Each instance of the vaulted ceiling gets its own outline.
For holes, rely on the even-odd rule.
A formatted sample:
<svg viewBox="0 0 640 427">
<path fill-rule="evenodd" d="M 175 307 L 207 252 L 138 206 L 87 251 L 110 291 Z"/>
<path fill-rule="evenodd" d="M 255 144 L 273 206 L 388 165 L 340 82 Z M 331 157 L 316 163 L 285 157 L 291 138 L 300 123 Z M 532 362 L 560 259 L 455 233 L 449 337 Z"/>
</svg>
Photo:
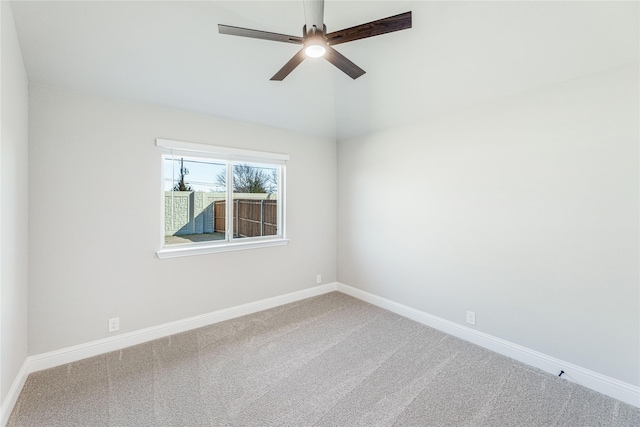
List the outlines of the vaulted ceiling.
<svg viewBox="0 0 640 427">
<path fill-rule="evenodd" d="M 282 82 L 269 81 L 270 77 L 296 53 L 300 46 L 218 34 L 217 23 L 300 36 L 305 19 L 302 1 L 140 1 L 134 2 L 106 1 L 13 1 L 12 9 L 29 81 L 33 84 L 51 86 L 95 95 L 215 115 L 236 120 L 343 139 L 559 82 L 639 60 L 639 2 L 501 2 L 366 1 L 326 1 L 324 18 L 329 32 L 412 10 L 414 28 L 336 46 L 336 48 L 368 73 L 354 81 L 323 59 L 307 59 Z"/>
</svg>

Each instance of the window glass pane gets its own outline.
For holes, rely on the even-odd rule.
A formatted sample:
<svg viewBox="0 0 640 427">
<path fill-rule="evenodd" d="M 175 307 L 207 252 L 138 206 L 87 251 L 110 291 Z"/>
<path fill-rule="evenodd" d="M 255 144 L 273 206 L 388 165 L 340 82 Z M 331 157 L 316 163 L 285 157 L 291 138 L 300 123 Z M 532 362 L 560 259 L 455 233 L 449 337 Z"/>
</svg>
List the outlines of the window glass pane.
<svg viewBox="0 0 640 427">
<path fill-rule="evenodd" d="M 278 198 L 279 180 L 279 168 L 276 166 L 245 163 L 234 163 L 233 168 L 233 226 L 234 238 L 240 238 L 266 236 L 275 236 L 279 234 L 278 223 L 279 202 Z"/>
<path fill-rule="evenodd" d="M 164 238 L 165 246 L 197 242 L 222 241 L 226 239 L 225 203 L 226 195 L 226 186 L 224 180 L 220 181 L 219 176 L 226 176 L 226 162 L 211 160 L 204 158 L 192 158 L 181 156 L 163 155 L 165 199 Z"/>
</svg>

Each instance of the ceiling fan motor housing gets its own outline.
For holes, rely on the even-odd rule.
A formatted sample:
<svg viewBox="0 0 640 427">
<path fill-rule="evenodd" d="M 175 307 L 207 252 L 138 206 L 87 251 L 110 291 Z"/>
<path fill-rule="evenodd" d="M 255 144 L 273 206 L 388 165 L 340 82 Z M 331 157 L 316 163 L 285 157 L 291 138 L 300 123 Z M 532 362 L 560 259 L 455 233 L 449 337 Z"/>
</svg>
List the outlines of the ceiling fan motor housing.
<svg viewBox="0 0 640 427">
<path fill-rule="evenodd" d="M 304 45 L 304 49 L 306 56 L 313 58 L 318 58 L 324 56 L 326 52 L 326 48 L 329 44 L 325 35 L 326 30 L 326 26 L 323 26 L 323 32 L 318 31 L 316 26 L 313 26 L 309 32 L 306 31 L 306 24 L 303 28 Z"/>
</svg>

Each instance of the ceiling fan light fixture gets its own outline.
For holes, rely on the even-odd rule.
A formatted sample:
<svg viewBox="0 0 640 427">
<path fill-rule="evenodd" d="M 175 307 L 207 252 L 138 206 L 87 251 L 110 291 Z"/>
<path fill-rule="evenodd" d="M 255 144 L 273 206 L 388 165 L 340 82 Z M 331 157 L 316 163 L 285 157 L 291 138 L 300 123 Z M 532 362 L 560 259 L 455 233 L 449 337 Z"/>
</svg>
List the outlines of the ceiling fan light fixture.
<svg viewBox="0 0 640 427">
<path fill-rule="evenodd" d="M 312 58 L 318 58 L 324 56 L 326 52 L 326 48 L 325 47 L 326 43 L 324 39 L 320 36 L 316 36 L 308 39 L 305 43 L 305 55 Z"/>
<path fill-rule="evenodd" d="M 324 46 L 320 45 L 310 45 L 305 48 L 305 53 L 308 57 L 315 58 L 323 57 L 326 52 L 326 50 Z"/>
</svg>

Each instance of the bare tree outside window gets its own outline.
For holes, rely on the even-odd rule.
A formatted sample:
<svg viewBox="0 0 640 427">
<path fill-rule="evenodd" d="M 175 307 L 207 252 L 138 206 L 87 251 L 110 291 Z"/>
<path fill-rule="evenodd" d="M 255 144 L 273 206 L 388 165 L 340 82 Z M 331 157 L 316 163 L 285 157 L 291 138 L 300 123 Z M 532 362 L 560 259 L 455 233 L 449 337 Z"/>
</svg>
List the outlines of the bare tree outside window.
<svg viewBox="0 0 640 427">
<path fill-rule="evenodd" d="M 246 164 L 234 164 L 233 169 L 233 191 L 236 193 L 261 193 L 272 194 L 277 192 L 278 182 L 278 173 L 276 169 L 267 169 Z M 226 186 L 226 173 L 220 172 L 216 177 L 216 182 L 221 186 Z"/>
</svg>

